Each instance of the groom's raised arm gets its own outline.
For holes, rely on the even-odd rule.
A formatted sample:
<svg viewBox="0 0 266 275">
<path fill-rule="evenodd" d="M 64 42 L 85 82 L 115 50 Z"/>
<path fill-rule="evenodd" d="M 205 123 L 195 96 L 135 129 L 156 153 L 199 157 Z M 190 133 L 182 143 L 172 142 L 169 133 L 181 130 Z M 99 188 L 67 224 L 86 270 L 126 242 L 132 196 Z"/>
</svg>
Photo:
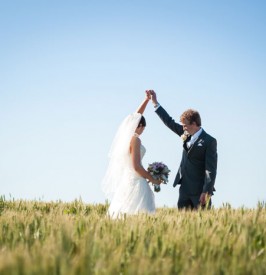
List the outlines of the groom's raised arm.
<svg viewBox="0 0 266 275">
<path fill-rule="evenodd" d="M 170 116 L 169 115 L 162 106 L 159 106 L 155 111 L 160 118 L 167 127 L 180 136 L 184 133 L 183 126 L 175 122 L 175 120 Z"/>
<path fill-rule="evenodd" d="M 157 96 L 155 92 L 152 90 L 148 90 L 150 91 L 146 91 L 146 92 L 151 98 L 153 104 L 156 109 L 155 110 L 155 111 L 161 119 L 166 126 L 174 132 L 180 136 L 184 133 L 183 126 L 178 123 L 176 123 L 174 119 L 172 119 L 162 106 L 161 107 L 157 100 Z"/>
</svg>

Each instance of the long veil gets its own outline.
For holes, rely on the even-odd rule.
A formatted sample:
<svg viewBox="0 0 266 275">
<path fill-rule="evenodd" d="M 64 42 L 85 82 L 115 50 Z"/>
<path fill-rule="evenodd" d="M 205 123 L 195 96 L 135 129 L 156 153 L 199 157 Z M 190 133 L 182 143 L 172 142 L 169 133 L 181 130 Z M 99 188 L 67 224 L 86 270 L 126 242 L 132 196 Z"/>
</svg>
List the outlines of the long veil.
<svg viewBox="0 0 266 275">
<path fill-rule="evenodd" d="M 130 143 L 131 139 L 140 121 L 141 117 L 141 113 L 134 113 L 127 116 L 123 121 L 119 127 L 111 146 L 109 153 L 109 164 L 105 175 L 102 182 L 102 189 L 107 199 L 111 200 L 121 184 L 126 181 L 128 176 L 128 172 L 131 166 L 130 151 L 129 153 Z"/>
</svg>

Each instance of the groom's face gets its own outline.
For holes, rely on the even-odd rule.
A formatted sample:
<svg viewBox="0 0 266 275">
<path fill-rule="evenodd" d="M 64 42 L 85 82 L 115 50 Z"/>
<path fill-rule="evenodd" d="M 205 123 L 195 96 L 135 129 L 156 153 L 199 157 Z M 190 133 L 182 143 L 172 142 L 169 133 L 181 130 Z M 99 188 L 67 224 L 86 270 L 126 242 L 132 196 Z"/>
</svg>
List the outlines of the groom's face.
<svg viewBox="0 0 266 275">
<path fill-rule="evenodd" d="M 183 128 L 183 130 L 188 132 L 190 135 L 194 133 L 195 124 L 194 121 L 191 125 L 187 119 L 183 119 L 185 120 L 181 121 Z"/>
</svg>

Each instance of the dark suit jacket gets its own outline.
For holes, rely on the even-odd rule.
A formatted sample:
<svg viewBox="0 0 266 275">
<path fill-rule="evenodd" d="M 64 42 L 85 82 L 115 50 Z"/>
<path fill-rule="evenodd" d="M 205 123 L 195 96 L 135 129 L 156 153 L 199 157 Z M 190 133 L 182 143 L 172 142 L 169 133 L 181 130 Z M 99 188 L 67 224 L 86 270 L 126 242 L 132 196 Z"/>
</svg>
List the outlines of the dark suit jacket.
<svg viewBox="0 0 266 275">
<path fill-rule="evenodd" d="M 192 146 L 188 150 L 186 143 L 190 140 L 191 136 L 184 142 L 183 147 L 184 147 L 183 152 L 181 163 L 173 185 L 174 187 L 178 184 L 181 184 L 182 191 L 189 195 L 199 195 L 204 192 L 208 192 L 209 194 L 213 194 L 216 175 L 217 165 L 217 144 L 216 139 L 212 137 L 203 130 L 199 137 Z M 184 133 L 183 126 L 175 122 L 161 106 L 155 111 L 167 127 L 180 136 Z"/>
</svg>

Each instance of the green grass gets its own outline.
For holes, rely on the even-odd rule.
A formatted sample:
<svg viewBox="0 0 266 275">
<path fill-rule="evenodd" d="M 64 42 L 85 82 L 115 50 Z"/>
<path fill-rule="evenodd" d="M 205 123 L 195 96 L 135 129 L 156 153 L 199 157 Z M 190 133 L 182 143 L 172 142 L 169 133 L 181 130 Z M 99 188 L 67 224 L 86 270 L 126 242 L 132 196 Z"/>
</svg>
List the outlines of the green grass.
<svg viewBox="0 0 266 275">
<path fill-rule="evenodd" d="M 159 208 L 154 216 L 143 215 L 127 217 L 121 220 L 111 220 L 105 215 L 108 205 L 89 205 L 77 200 L 71 203 L 12 200 L 6 201 L 2 196 L 0 200 L 0 274 L 137 274 L 261 274 L 266 274 L 266 204 L 259 203 L 256 209 L 232 209 L 228 204 L 222 208 L 196 212 L 182 211 L 171 208 Z"/>
</svg>

